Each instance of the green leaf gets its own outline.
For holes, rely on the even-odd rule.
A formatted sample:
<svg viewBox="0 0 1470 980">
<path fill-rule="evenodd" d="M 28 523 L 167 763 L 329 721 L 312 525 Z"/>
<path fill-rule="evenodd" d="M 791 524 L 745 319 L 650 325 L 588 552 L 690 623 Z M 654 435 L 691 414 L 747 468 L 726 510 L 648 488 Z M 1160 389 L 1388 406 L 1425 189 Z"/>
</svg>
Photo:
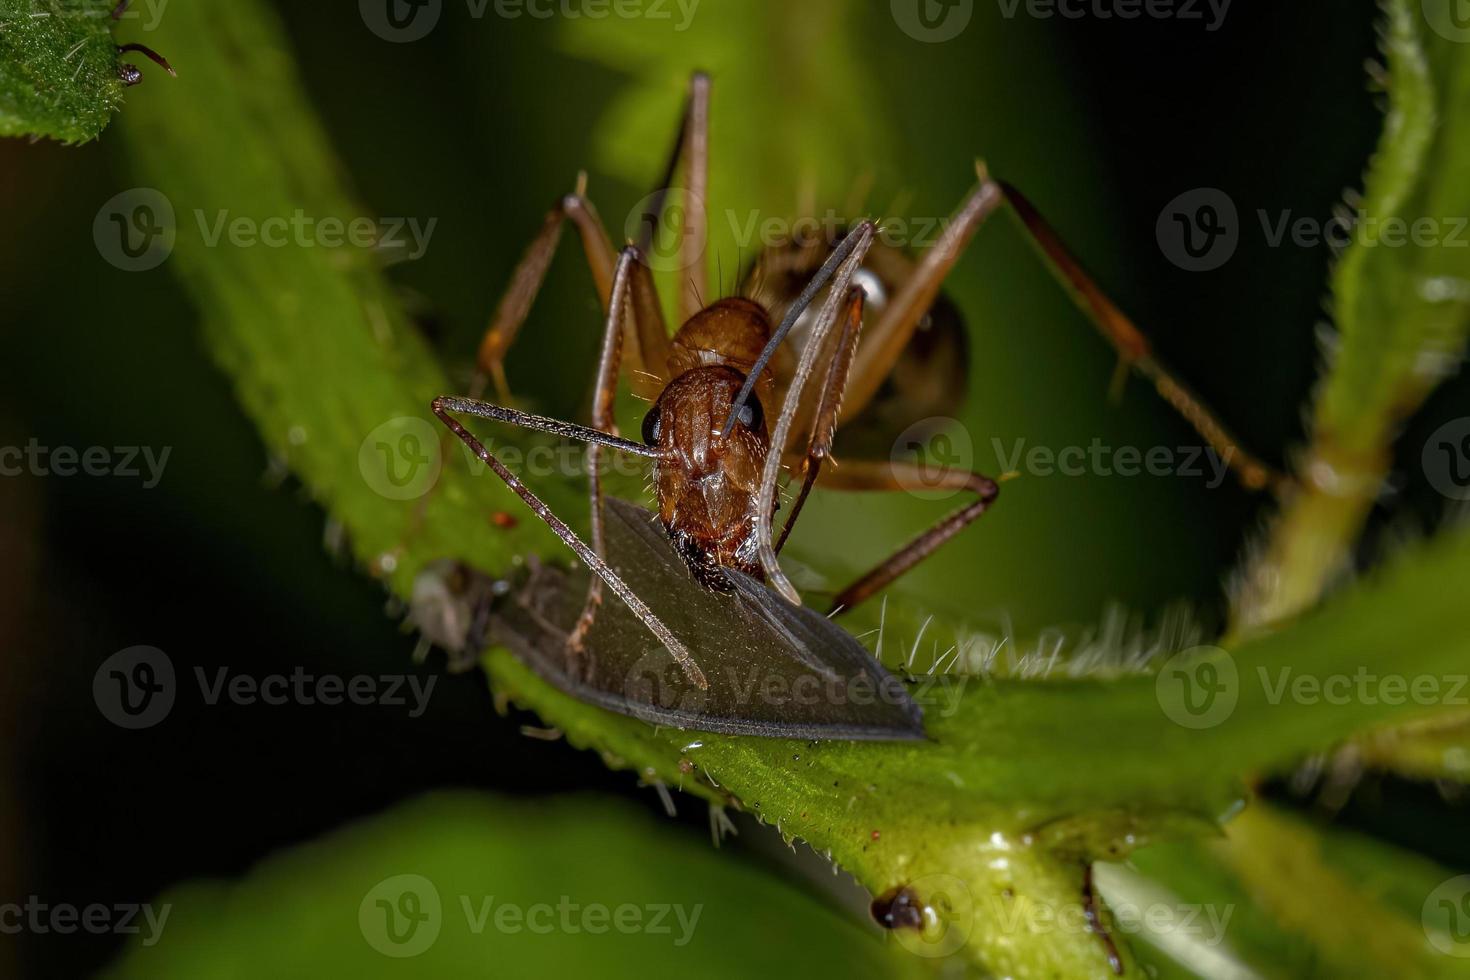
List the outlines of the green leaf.
<svg viewBox="0 0 1470 980">
<path fill-rule="evenodd" d="M 1312 413 L 1312 440 L 1297 469 L 1301 485 L 1272 526 L 1267 545 L 1248 569 L 1236 609 L 1238 624 L 1246 628 L 1282 619 L 1310 606 L 1345 568 L 1350 551 L 1380 493 L 1390 462 L 1390 447 L 1401 425 L 1441 380 L 1459 368 L 1470 324 L 1470 248 L 1464 247 L 1464 216 L 1470 215 L 1470 186 L 1463 177 L 1470 165 L 1470 138 L 1457 122 L 1470 113 L 1470 49 L 1451 17 L 1452 3 L 1387 0 L 1384 34 L 1388 111 L 1384 133 L 1368 173 L 1351 240 L 1332 275 L 1332 312 L 1337 334 Z"/>
<path fill-rule="evenodd" d="M 1429 899 L 1454 874 L 1423 858 L 1348 831 L 1315 825 L 1263 804 L 1248 811 L 1227 826 L 1225 840 L 1208 843 L 1181 843 L 1150 849 L 1135 856 L 1134 869 L 1110 868 L 1098 875 L 1104 893 L 1113 903 L 1199 910 L 1187 924 L 1180 920 L 1178 928 L 1143 933 L 1144 939 L 1203 976 L 1225 976 L 1378 978 L 1383 976 L 1470 977 L 1470 960 L 1447 954 L 1446 949 L 1464 952 L 1464 941 L 1454 944 L 1443 909 Z"/>
<path fill-rule="evenodd" d="M 1389 108 L 1379 149 L 1370 167 L 1354 239 L 1333 274 L 1333 311 L 1340 342 L 1313 423 L 1345 456 L 1370 458 L 1385 451 L 1402 419 L 1416 408 L 1439 381 L 1458 368 L 1470 323 L 1470 258 L 1456 229 L 1470 211 L 1470 186 L 1463 178 L 1470 165 L 1470 139 L 1456 123 L 1470 111 L 1470 62 L 1464 38 L 1450 36 L 1449 5 L 1393 0 L 1385 5 Z M 1436 18 L 1436 5 L 1447 13 Z"/>
<path fill-rule="evenodd" d="M 708 842 L 669 832 L 650 816 L 605 799 L 571 797 L 533 803 L 452 794 L 431 797 L 273 857 L 237 881 L 187 883 L 152 902 L 159 915 L 168 910 L 156 943 L 144 935 L 105 976 L 148 980 L 267 977 L 526 977 L 542 975 L 554 960 L 559 975 L 617 978 L 834 976 L 872 978 L 914 975 L 915 960 L 883 949 L 880 937 L 804 890 L 717 852 Z M 416 908 L 417 924 L 402 914 Z"/>
<path fill-rule="evenodd" d="M 1281 697 L 1275 672 L 1281 664 L 1318 679 L 1381 663 L 1390 649 L 1402 674 L 1444 675 L 1470 655 L 1461 602 L 1438 584 L 1470 576 L 1470 538 L 1461 533 L 1404 556 L 1394 569 L 1291 627 L 1220 654 L 1209 669 L 1235 668 L 1231 687 L 1202 693 L 1234 702 L 1212 727 L 1184 727 L 1176 701 L 1188 675 L 1033 680 L 956 675 L 957 701 L 930 704 L 931 742 L 915 746 L 792 743 L 661 731 L 579 703 L 548 687 L 503 650 L 485 660 L 495 687 L 617 766 L 750 811 L 829 854 L 877 895 L 905 885 L 935 913 L 924 933 L 905 940 L 928 954 L 956 950 L 993 972 L 1014 975 L 1083 975 L 1106 969 L 1108 947 L 1086 926 L 1040 935 L 1012 924 L 1017 909 L 1074 910 L 1080 901 L 1087 859 L 1120 856 L 1150 838 L 1197 832 L 1234 805 L 1240 777 L 1326 748 L 1364 728 L 1428 712 L 1424 706 L 1379 699 L 1341 705 Z M 434 487 L 437 431 L 428 419 L 427 402 L 452 388 L 396 302 L 371 248 L 238 248 L 214 237 L 234 219 L 364 218 L 308 104 L 278 25 L 257 0 L 234 0 L 216 8 L 175 8 L 163 38 L 190 38 L 200 62 L 186 86 L 168 87 L 129 114 L 122 127 L 142 175 L 171 201 L 177 225 L 173 264 L 205 316 L 207 337 L 265 440 L 348 532 L 356 555 L 405 598 L 418 568 L 449 555 L 497 571 L 523 553 L 561 555 L 555 539 L 535 521 L 506 532 L 485 519 L 494 508 L 519 509 L 508 490 L 452 452 Z M 928 636 L 959 645 L 964 624 L 935 622 Z M 548 480 L 544 489 L 558 508 L 575 500 L 574 487 Z M 907 636 L 889 636 L 889 660 Z M 893 604 L 895 621 L 916 619 Z"/>
<path fill-rule="evenodd" d="M 96 138 L 122 104 L 124 86 L 118 75 L 119 57 L 112 37 L 111 0 L 0 0 L 0 136 L 47 136 L 72 144 Z"/>
</svg>

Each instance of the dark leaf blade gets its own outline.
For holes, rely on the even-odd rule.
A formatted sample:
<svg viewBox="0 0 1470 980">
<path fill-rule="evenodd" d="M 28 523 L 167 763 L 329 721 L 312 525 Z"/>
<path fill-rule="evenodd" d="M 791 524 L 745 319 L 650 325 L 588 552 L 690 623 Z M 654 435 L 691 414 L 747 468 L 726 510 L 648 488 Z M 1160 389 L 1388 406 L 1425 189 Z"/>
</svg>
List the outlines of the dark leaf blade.
<svg viewBox="0 0 1470 980">
<path fill-rule="evenodd" d="M 645 509 L 611 498 L 606 507 L 609 563 L 686 645 L 710 682 L 707 691 L 692 685 L 672 657 L 623 603 L 610 596 L 603 602 L 582 654 L 569 660 L 565 640 L 580 610 L 587 577 L 539 566 L 528 584 L 496 612 L 492 635 L 550 683 L 576 698 L 656 724 L 702 731 L 802 739 L 899 740 L 923 738 L 922 713 L 899 680 L 886 672 L 850 634 L 810 609 L 794 606 L 755 580 L 733 573 L 730 592 L 713 592 L 697 583 Z"/>
</svg>

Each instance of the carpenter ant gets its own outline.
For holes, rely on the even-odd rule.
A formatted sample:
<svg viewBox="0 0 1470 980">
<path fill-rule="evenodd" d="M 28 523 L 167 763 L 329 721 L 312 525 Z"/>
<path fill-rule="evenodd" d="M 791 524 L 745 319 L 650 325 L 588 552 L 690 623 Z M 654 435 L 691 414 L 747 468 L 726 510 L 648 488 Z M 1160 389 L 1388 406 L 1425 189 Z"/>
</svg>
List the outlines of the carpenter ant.
<svg viewBox="0 0 1470 980">
<path fill-rule="evenodd" d="M 912 263 L 874 246 L 875 224 L 866 220 L 816 246 L 771 249 L 759 257 L 739 294 L 704 304 L 708 289 L 704 263 L 710 79 L 697 72 L 661 190 L 650 197 L 641 241 L 615 252 L 582 182 L 552 209 L 518 265 L 481 345 L 472 397 L 442 396 L 432 402 L 433 413 L 506 483 L 592 570 L 585 603 L 566 644 L 569 660 L 577 658 L 608 586 L 671 653 L 695 688 L 708 689 L 705 675 L 685 646 L 607 563 L 599 460 L 603 446 L 652 460 L 659 523 L 690 571 L 707 590 L 730 591 L 729 572 L 765 582 L 797 606 L 801 598 L 779 566 L 776 555 L 813 485 L 856 492 L 935 488 L 934 477 L 910 463 L 856 459 L 825 468 L 839 426 L 863 418 L 935 309 L 943 281 L 986 216 L 1006 202 L 1123 362 L 1141 373 L 1228 460 L 1247 487 L 1278 486 L 1281 476 L 1242 450 L 1210 411 L 1157 361 L 1141 333 L 1094 284 L 1032 205 L 1014 189 L 977 168 L 979 179 L 933 246 Z M 592 404 L 592 427 L 544 418 L 478 399 L 488 381 L 508 400 L 504 361 L 547 271 L 565 221 L 575 224 L 606 314 Z M 590 443 L 591 544 L 585 543 L 450 413 L 487 418 Z M 941 519 L 835 596 L 834 612 L 872 597 L 986 512 L 998 497 L 997 481 L 979 472 L 950 468 L 937 485 L 971 493 L 974 500 Z M 683 165 L 686 208 L 678 249 L 686 287 L 678 297 L 679 330 L 668 336 L 646 255 L 675 173 Z M 635 392 L 653 399 L 638 442 L 617 435 L 613 412 L 617 383 L 625 367 Z M 803 480 L 779 540 L 772 533 L 782 469 Z M 807 396 L 808 383 L 819 373 L 815 398 Z"/>
</svg>

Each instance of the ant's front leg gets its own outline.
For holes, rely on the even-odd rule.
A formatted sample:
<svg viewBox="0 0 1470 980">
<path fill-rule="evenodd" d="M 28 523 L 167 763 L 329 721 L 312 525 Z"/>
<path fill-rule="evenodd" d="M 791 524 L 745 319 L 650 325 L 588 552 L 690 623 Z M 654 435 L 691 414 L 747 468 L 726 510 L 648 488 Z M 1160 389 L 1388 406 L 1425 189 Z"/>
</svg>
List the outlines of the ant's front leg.
<svg viewBox="0 0 1470 980">
<path fill-rule="evenodd" d="M 592 425 L 596 429 L 616 436 L 615 405 L 622 350 L 623 326 L 633 279 L 639 269 L 646 276 L 648 271 L 637 248 L 629 245 L 621 251 L 615 271 L 592 399 Z M 602 444 L 595 442 L 588 447 L 588 468 L 592 549 L 601 560 L 606 558 L 601 474 Z M 602 580 L 594 575 L 589 582 L 583 609 L 568 640 L 569 654 L 576 655 L 582 652 L 584 640 L 594 621 L 596 612 L 602 601 Z"/>
<path fill-rule="evenodd" d="M 830 457 L 838 414 L 852 361 L 859 339 L 866 295 L 860 286 L 849 288 L 841 329 L 814 416 L 808 445 L 804 456 L 788 460 L 786 465 L 795 473 L 802 474 L 803 482 L 773 549 L 778 554 L 790 534 L 826 459 Z"/>
<path fill-rule="evenodd" d="M 586 260 L 603 309 L 609 305 L 614 262 L 612 247 L 597 212 L 585 195 L 586 175 L 579 173 L 576 190 L 562 198 L 547 214 L 540 229 L 520 259 L 480 344 L 477 357 L 477 373 L 471 388 L 471 396 L 478 397 L 483 391 L 487 378 L 493 381 L 500 401 L 510 401 L 510 392 L 504 368 L 504 359 L 520 330 L 540 289 L 559 243 L 564 222 L 570 219 L 578 230 Z"/>
</svg>

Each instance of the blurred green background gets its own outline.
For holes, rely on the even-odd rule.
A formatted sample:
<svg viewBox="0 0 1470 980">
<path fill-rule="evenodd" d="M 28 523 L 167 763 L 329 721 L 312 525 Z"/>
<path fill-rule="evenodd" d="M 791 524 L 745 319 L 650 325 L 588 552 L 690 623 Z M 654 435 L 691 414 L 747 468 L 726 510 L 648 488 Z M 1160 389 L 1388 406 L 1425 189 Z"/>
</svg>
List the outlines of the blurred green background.
<svg viewBox="0 0 1470 980">
<path fill-rule="evenodd" d="M 900 31 L 886 4 L 702 1 L 687 30 L 670 37 L 672 22 L 482 16 L 453 1 L 425 39 L 394 45 L 375 35 L 352 5 L 278 3 L 311 93 L 361 200 L 377 215 L 438 219 L 426 254 L 392 270 L 454 374 L 466 376 L 476 341 L 522 247 L 581 167 L 612 234 L 656 180 L 690 69 L 713 72 L 714 252 L 727 279 L 740 261 L 724 212 L 788 217 L 808 188 L 820 209 L 840 208 L 862 173 L 874 174 L 870 209 L 921 218 L 947 215 L 971 184 L 975 159 L 1027 190 L 1170 363 L 1267 459 L 1282 462 L 1300 436 L 1299 412 L 1314 377 L 1328 248 L 1271 247 L 1254 215 L 1326 217 L 1359 176 L 1382 123 L 1362 67 L 1375 53 L 1373 4 L 1333 10 L 1237 0 L 1216 31 L 1197 21 L 1005 17 L 1006 4 L 976 3 L 973 22 L 953 41 L 925 44 Z M 186 878 L 238 874 L 274 851 L 433 788 L 472 787 L 518 796 L 592 790 L 660 810 L 654 795 L 564 745 L 520 737 L 524 717 L 500 717 L 478 676 L 441 677 L 428 711 L 414 719 L 397 709 L 178 705 L 164 726 L 123 734 L 97 713 L 91 676 L 108 654 L 139 642 L 165 649 L 181 672 L 226 665 L 258 672 L 403 672 L 415 642 L 385 610 L 384 592 L 324 544 L 325 515 L 275 468 L 199 338 L 195 311 L 168 271 L 122 272 L 99 255 L 92 222 L 107 199 L 136 185 L 121 137 L 127 109 L 98 142 L 81 147 L 0 142 L 1 444 L 171 447 L 164 479 L 25 477 L 0 480 L 5 585 L 0 601 L 3 837 L 18 843 L 0 868 L 0 892 L 80 903 L 142 901 Z M 995 511 L 903 583 L 921 601 L 982 621 L 1008 617 L 1022 635 L 1055 624 L 1091 624 L 1113 602 L 1148 618 L 1174 599 L 1192 602 L 1202 623 L 1221 624 L 1224 581 L 1261 516 L 1262 500 L 1194 478 L 1023 477 L 1007 485 Z M 998 472 L 992 440 L 1040 445 L 1186 446 L 1198 441 L 1141 383 L 1108 400 L 1114 357 L 1069 304 L 1007 219 L 982 229 L 948 287 L 970 324 L 972 392 L 961 418 L 979 468 Z M 584 413 L 600 314 L 570 238 L 508 366 L 517 393 L 549 415 Z M 793 545 L 798 556 L 830 569 L 862 569 L 943 509 L 937 502 L 821 495 L 809 506 Z M 1197 186 L 1224 189 L 1244 216 L 1240 249 L 1220 270 L 1192 274 L 1170 263 L 1155 239 L 1155 221 L 1170 199 Z M 20 976 L 81 976 L 115 954 L 117 937 L 25 936 L 5 953 Z M 1381 785 L 1349 804 L 1346 819 L 1398 836 L 1438 802 L 1427 788 Z M 1412 457 L 1400 469 L 1400 494 L 1369 540 L 1435 516 L 1441 507 Z M 802 878 L 759 841 L 735 848 L 864 929 L 850 901 Z M 190 84 L 188 44 L 165 51 L 181 77 L 151 71 L 129 100 L 167 99 L 169 86 Z M 1439 392 L 1415 427 L 1431 432 L 1470 391 L 1463 380 Z M 684 806 L 680 848 L 706 833 L 703 804 Z M 589 828 L 633 819 L 578 797 Z M 1470 862 L 1465 845 L 1442 841 L 1435 858 Z M 148 40 L 140 22 L 124 22 L 119 38 Z"/>
</svg>

